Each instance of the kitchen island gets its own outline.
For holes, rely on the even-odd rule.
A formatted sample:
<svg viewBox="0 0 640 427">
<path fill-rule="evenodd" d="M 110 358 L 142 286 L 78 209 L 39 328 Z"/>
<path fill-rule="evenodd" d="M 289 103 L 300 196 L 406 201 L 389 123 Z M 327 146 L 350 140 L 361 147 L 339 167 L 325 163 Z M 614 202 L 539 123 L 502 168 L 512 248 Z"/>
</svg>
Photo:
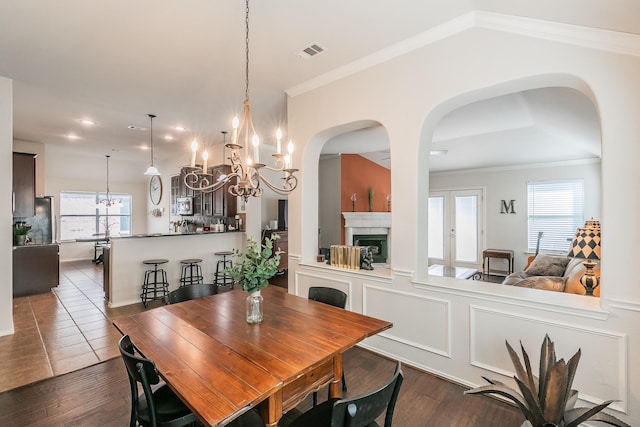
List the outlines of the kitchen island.
<svg viewBox="0 0 640 427">
<path fill-rule="evenodd" d="M 230 232 L 208 232 L 200 233 L 137 235 L 124 237 L 111 237 L 108 260 L 105 260 L 105 267 L 109 273 L 106 279 L 105 292 L 110 307 L 117 307 L 141 302 L 140 295 L 145 272 L 148 267 L 143 264 L 143 260 L 163 258 L 170 261 L 163 266 L 167 274 L 170 290 L 178 289 L 181 270 L 180 261 L 184 259 L 199 258 L 203 260 L 201 264 L 204 281 L 212 284 L 218 258 L 214 254 L 214 252 L 244 248 L 245 238 L 245 233 L 241 231 Z"/>
</svg>

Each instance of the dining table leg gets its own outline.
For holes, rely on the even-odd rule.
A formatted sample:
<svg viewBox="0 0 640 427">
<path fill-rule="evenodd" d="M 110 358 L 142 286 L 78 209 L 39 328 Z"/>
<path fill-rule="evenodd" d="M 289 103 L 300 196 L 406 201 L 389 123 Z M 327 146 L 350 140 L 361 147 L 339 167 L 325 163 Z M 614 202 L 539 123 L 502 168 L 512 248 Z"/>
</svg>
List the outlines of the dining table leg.
<svg viewBox="0 0 640 427">
<path fill-rule="evenodd" d="M 282 388 L 279 388 L 276 392 L 259 404 L 259 412 L 263 420 L 266 427 L 277 427 L 279 421 L 283 414 L 283 408 L 282 404 L 283 400 L 283 395 Z"/>
<path fill-rule="evenodd" d="M 342 354 L 339 354 L 334 357 L 334 364 L 333 362 L 334 370 L 334 377 L 329 386 L 329 398 L 342 398 L 341 386 L 342 382 L 343 366 L 343 359 Z"/>
</svg>

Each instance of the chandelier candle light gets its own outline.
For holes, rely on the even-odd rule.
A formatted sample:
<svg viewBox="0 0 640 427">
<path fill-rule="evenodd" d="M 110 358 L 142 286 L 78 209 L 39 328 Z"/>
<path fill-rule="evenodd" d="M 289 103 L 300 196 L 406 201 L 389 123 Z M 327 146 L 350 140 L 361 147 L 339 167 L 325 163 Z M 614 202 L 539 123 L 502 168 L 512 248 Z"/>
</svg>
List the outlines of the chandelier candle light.
<svg viewBox="0 0 640 427">
<path fill-rule="evenodd" d="M 249 0 L 246 0 L 245 31 L 245 90 L 244 111 L 241 122 L 237 116 L 232 121 L 233 132 L 231 142 L 225 145 L 230 151 L 231 173 L 217 179 L 207 171 L 208 154 L 205 150 L 202 155 L 203 161 L 202 170 L 196 166 L 197 141 L 191 143 L 191 171 L 185 175 L 184 180 L 186 187 L 192 190 L 208 193 L 222 188 L 225 184 L 230 183 L 228 190 L 231 195 L 243 197 L 246 203 L 249 197 L 259 197 L 263 194 L 262 183 L 278 194 L 287 195 L 297 187 L 298 181 L 294 174 L 298 169 L 293 168 L 293 143 L 289 139 L 287 155 L 282 153 L 282 132 L 279 128 L 276 133 L 276 153 L 272 154 L 275 159 L 273 168 L 260 162 L 259 153 L 260 141 L 253 124 L 251 114 L 251 104 L 249 100 Z M 281 186 L 274 185 L 262 174 L 262 170 L 268 170 L 283 173 Z M 252 147 L 251 154 L 249 143 Z"/>
</svg>

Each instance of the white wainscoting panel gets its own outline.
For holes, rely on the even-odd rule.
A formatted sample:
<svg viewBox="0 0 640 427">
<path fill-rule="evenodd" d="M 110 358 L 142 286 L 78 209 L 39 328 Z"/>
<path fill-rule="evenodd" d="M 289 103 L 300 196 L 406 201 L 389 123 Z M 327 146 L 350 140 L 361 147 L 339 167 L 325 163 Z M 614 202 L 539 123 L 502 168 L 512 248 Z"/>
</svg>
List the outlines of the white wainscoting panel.
<svg viewBox="0 0 640 427">
<path fill-rule="evenodd" d="M 433 353 L 447 357 L 451 357 L 451 316 L 450 301 L 396 291 L 384 288 L 363 284 L 363 314 L 393 322 L 393 327 L 379 335 L 389 339 Z"/>
<path fill-rule="evenodd" d="M 530 358 L 533 370 L 537 374 L 539 367 L 540 348 L 546 333 L 554 343 L 557 359 L 563 358 L 566 362 L 581 348 L 581 361 L 578 366 L 573 388 L 580 392 L 579 399 L 595 404 L 611 399 L 618 400 L 610 407 L 626 413 L 627 401 L 627 354 L 628 338 L 626 334 L 599 330 L 585 326 L 548 320 L 513 312 L 474 305 L 470 305 L 470 363 L 474 366 L 511 378 L 515 373 L 505 345 L 505 340 L 521 355 L 521 341 Z M 586 371 L 584 366 L 598 366 L 598 371 Z M 504 378 L 494 378 L 506 382 Z"/>
</svg>

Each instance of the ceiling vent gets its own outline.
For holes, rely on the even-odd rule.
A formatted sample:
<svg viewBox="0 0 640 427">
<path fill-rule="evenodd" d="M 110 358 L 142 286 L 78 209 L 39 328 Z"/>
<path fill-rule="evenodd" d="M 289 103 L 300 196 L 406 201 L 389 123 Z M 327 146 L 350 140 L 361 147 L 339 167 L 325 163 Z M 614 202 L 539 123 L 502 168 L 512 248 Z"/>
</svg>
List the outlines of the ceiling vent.
<svg viewBox="0 0 640 427">
<path fill-rule="evenodd" d="M 307 47 L 296 53 L 297 55 L 298 56 L 304 59 L 308 59 L 321 53 L 327 50 L 326 49 L 326 48 L 318 43 L 313 43 Z"/>
</svg>

